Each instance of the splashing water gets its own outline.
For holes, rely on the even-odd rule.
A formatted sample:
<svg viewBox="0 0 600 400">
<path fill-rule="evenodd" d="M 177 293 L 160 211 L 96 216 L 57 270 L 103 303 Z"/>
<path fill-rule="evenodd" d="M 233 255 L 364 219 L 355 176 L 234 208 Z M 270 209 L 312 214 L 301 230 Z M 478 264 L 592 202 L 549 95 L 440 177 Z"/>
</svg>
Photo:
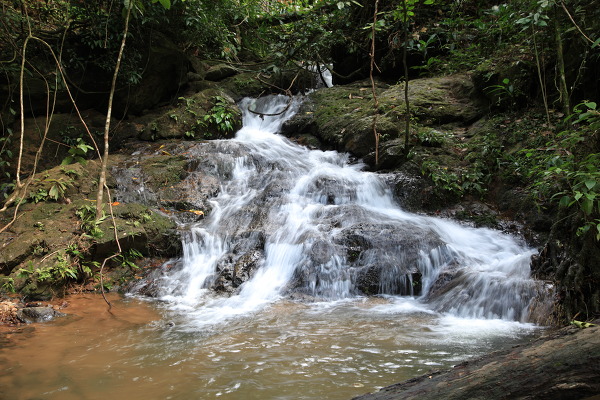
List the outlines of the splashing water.
<svg viewBox="0 0 600 400">
<path fill-rule="evenodd" d="M 211 151 L 211 157 L 198 170 L 211 168 L 221 183 L 204 220 L 182 225 L 183 257 L 168 263 L 146 282 L 159 287 L 153 294 L 163 301 L 139 301 L 140 297 L 113 301 L 116 307 L 108 314 L 101 299 L 92 299 L 71 311 L 80 316 L 38 326 L 36 334 L 16 335 L 17 345 L 0 347 L 0 356 L 6 363 L 6 373 L 0 376 L 0 392 L 7 398 L 78 399 L 82 398 L 317 399 L 343 400 L 435 369 L 449 367 L 464 359 L 518 343 L 537 328 L 525 322 L 536 283 L 529 277 L 529 259 L 533 251 L 513 237 L 492 230 L 468 228 L 451 221 L 403 212 L 378 174 L 365 172 L 345 154 L 307 150 L 275 134 L 283 122 L 297 111 L 298 103 L 281 96 L 241 102 L 245 112 L 244 127 L 234 140 L 187 144 L 186 151 L 195 154 L 194 145 Z M 202 183 L 190 182 L 191 189 Z"/>
<path fill-rule="evenodd" d="M 276 134 L 283 123 L 297 112 L 299 100 L 277 95 L 256 100 L 244 99 L 239 106 L 244 110 L 244 126 L 228 144 L 236 148 L 233 165 L 225 176 L 219 193 L 211 202 L 213 209 L 206 219 L 188 227 L 183 240 L 184 253 L 177 269 L 162 276 L 160 297 L 185 312 L 190 328 L 218 323 L 234 316 L 249 315 L 284 296 L 299 293 L 314 299 L 333 300 L 357 297 L 365 292 L 416 296 L 429 310 L 447 313 L 459 318 L 481 318 L 526 321 L 528 304 L 535 293 L 535 283 L 529 276 L 529 260 L 533 251 L 513 237 L 494 230 L 465 227 L 452 221 L 405 212 L 398 206 L 378 175 L 362 171 L 364 164 L 351 162 L 348 155 L 330 151 L 310 150 Z M 239 275 L 239 260 L 251 252 L 254 262 L 250 280 L 241 284 L 230 297 L 216 296 L 211 288 L 225 265 Z"/>
</svg>

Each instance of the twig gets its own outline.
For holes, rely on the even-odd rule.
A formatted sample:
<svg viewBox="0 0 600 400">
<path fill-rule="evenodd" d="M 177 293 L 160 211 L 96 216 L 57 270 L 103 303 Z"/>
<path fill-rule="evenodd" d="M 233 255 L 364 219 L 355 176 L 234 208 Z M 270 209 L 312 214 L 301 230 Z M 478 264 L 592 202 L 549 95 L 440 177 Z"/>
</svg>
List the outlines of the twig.
<svg viewBox="0 0 600 400">
<path fill-rule="evenodd" d="M 563 9 L 573 24 L 583 37 L 591 43 L 594 44 L 595 42 L 586 35 L 575 21 L 574 19 L 568 10 L 564 2 L 564 1 L 561 0 L 560 2 Z"/>
<path fill-rule="evenodd" d="M 107 185 L 105 183 L 105 188 L 107 192 L 107 195 L 109 203 L 109 209 L 115 237 L 115 240 L 117 244 L 118 250 L 118 254 L 122 253 L 122 248 L 120 244 L 116 222 L 114 215 L 113 210 L 111 195 L 110 191 Z"/>
<path fill-rule="evenodd" d="M 58 69 L 61 73 L 66 90 L 79 118 L 82 123 L 92 142 L 100 160 L 102 161 L 102 157 L 99 150 L 98 146 L 81 113 L 75 102 L 64 75 L 62 67 L 59 60 L 53 50 L 48 43 L 41 39 L 31 35 L 31 39 L 37 40 L 48 48 L 55 61 Z M 16 190 L 10 198 L 5 202 L 3 207 L 0 212 L 6 211 L 9 205 L 12 204 L 17 197 L 17 192 Z M 21 121 L 22 127 L 21 137 L 24 135 L 24 112 L 22 111 Z M 21 108 L 23 109 L 23 99 L 22 86 L 21 84 L 20 101 Z M 24 193 L 29 183 L 26 183 L 22 189 L 20 193 Z M 15 210 L 15 217 L 19 206 L 22 202 L 22 198 L 18 203 Z M 17 169 L 17 179 L 19 179 L 19 169 Z M 6 226 L 0 230 L 1 232 L 9 226 Z M 32 178 L 35 172 L 29 176 Z M 8 224 L 13 224 L 14 220 Z M 26 57 L 24 53 L 22 57 Z M 21 68 L 24 68 L 23 63 Z M 30 183 L 30 180 L 26 181 Z"/>
<path fill-rule="evenodd" d="M 106 262 L 113 258 L 117 257 L 120 253 L 116 253 L 104 259 L 100 269 L 100 281 L 101 293 L 104 300 L 107 304 L 109 308 L 109 312 L 112 307 L 112 304 L 108 300 L 106 297 L 104 289 L 103 278 L 103 270 L 106 264 Z"/>
<path fill-rule="evenodd" d="M 262 118 L 265 116 L 276 116 L 280 115 L 284 113 L 288 110 L 291 105 L 293 100 L 293 96 L 291 91 L 292 85 L 293 87 L 295 81 L 299 75 L 300 71 L 298 71 L 292 80 L 288 88 L 286 89 L 282 89 L 275 85 L 260 79 L 260 72 L 257 76 L 257 79 L 262 82 L 275 88 L 286 93 L 286 95 L 290 98 L 286 106 L 282 111 L 275 113 L 261 113 L 253 110 L 252 111 L 248 105 L 247 109 L 248 111 L 256 115 L 258 115 Z"/>
</svg>

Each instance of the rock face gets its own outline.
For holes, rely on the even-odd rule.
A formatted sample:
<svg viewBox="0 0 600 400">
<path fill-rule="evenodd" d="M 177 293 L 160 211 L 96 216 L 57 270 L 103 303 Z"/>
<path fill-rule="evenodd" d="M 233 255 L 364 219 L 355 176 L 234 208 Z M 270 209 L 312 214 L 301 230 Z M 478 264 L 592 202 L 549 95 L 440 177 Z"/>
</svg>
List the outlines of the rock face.
<svg viewBox="0 0 600 400">
<path fill-rule="evenodd" d="M 581 330 L 574 327 L 565 328 L 533 343 L 494 353 L 475 360 L 464 362 L 447 371 L 436 371 L 407 381 L 383 388 L 378 392 L 357 397 L 354 400 L 387 400 L 398 399 L 409 400 L 413 399 L 423 400 L 502 399 L 568 399 L 597 398 L 600 390 L 600 327 L 597 326 Z"/>
<path fill-rule="evenodd" d="M 116 110 L 125 110 L 129 113 L 137 115 L 166 101 L 170 101 L 177 91 L 186 83 L 189 66 L 188 58 L 170 39 L 154 31 L 148 45 L 147 51 L 142 62 L 145 67 L 138 83 L 117 92 L 114 106 Z"/>
<path fill-rule="evenodd" d="M 84 264 L 89 267 L 93 261 L 99 262 L 118 251 L 117 238 L 123 252 L 134 250 L 146 256 L 156 255 L 169 256 L 179 253 L 180 245 L 175 222 L 153 209 L 140 204 L 117 202 L 112 204 L 115 226 L 108 217 L 93 224 L 95 204 L 88 199 L 95 193 L 94 179 L 97 175 L 99 163 L 90 160 L 85 167 L 81 163 L 55 167 L 38 174 L 29 186 L 23 196 L 28 202 L 19 207 L 19 217 L 2 236 L 0 259 L 0 272 L 5 275 L 4 280 L 29 299 L 46 299 L 64 293 L 63 285 L 69 282 L 74 283 L 86 275 Z M 0 215 L 0 223 L 3 227 L 14 214 L 10 212 Z M 116 154 L 111 160 L 116 165 L 123 162 Z M 56 199 L 48 196 L 55 191 Z"/>
<path fill-rule="evenodd" d="M 283 134 L 290 137 L 299 138 L 303 135 L 312 135 L 324 146 L 341 151 L 348 152 L 358 157 L 365 157 L 368 163 L 375 149 L 373 125 L 374 104 L 370 81 L 361 81 L 352 84 L 319 90 L 311 93 L 297 116 L 284 125 Z M 416 79 L 409 82 L 409 92 L 411 116 L 417 119 L 421 125 L 433 126 L 451 123 L 460 124 L 469 124 L 481 117 L 485 110 L 472 81 L 468 75 L 455 75 L 445 77 Z M 378 84 L 376 88 L 379 104 L 377 112 L 376 130 L 381 137 L 380 142 L 382 153 L 386 158 L 380 162 L 388 166 L 398 165 L 404 157 L 402 141 L 397 139 L 403 136 L 405 114 L 404 93 L 403 84 L 393 86 Z"/>
</svg>

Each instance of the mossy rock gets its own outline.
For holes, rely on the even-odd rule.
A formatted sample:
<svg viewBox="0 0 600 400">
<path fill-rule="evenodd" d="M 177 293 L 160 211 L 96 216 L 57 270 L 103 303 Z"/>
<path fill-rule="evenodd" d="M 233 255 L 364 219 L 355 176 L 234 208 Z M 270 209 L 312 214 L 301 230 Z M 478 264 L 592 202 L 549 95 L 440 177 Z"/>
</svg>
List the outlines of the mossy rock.
<svg viewBox="0 0 600 400">
<path fill-rule="evenodd" d="M 482 117 L 486 111 L 473 82 L 470 76 L 462 74 L 439 77 L 417 79 L 409 81 L 408 96 L 412 115 L 423 125 L 439 125 L 454 122 L 468 124 Z M 379 96 L 381 107 L 391 116 L 403 119 L 405 105 L 404 98 L 404 83 L 391 87 Z"/>
<path fill-rule="evenodd" d="M 43 299 L 64 294 L 66 287 L 76 282 L 81 283 L 88 277 L 75 272 L 76 278 L 69 272 L 52 268 L 61 263 L 61 257 L 76 266 L 82 262 L 101 261 L 120 250 L 115 238 L 117 234 L 122 250 L 135 249 L 145 255 L 175 256 L 181 252 L 181 246 L 176 223 L 168 217 L 144 205 L 118 202 L 111 204 L 115 219 L 106 218 L 98 227 L 104 234 L 97 233 L 92 239 L 86 236 L 88 228 L 84 227 L 82 218 L 77 215 L 78 210 L 87 209 L 92 216 L 95 212 L 95 181 L 98 170 L 98 162 L 92 161 L 85 165 L 77 164 L 56 167 L 36 174 L 26 191 L 29 202 L 20 205 L 18 217 L 0 238 L 0 273 L 9 279 L 1 282 L 14 282 L 14 288 L 29 298 Z M 68 181 L 57 202 L 43 193 L 49 193 L 52 185 Z M 10 208 L 0 215 L 0 222 L 3 226 L 11 220 L 15 208 Z M 31 270 L 30 277 L 18 277 L 21 269 Z M 38 279 L 41 274 L 34 271 L 50 271 L 50 277 Z M 122 158 L 115 156 L 112 162 L 116 163 L 123 162 Z M 174 157 L 174 162 L 182 160 Z M 106 213 L 111 214 L 106 206 Z"/>
<path fill-rule="evenodd" d="M 234 99 L 238 101 L 245 97 L 256 97 L 269 94 L 286 94 L 288 90 L 293 93 L 303 93 L 310 89 L 314 88 L 316 84 L 316 75 L 303 69 L 294 68 L 280 71 L 281 72 L 267 74 L 259 72 L 243 72 L 225 79 L 220 82 L 218 87 L 225 91 Z"/>
<path fill-rule="evenodd" d="M 164 154 L 144 159 L 140 164 L 140 166 L 146 178 L 145 183 L 153 189 L 156 190 L 162 189 L 180 182 L 187 176 L 187 169 L 189 161 L 186 157 L 177 155 L 170 155 Z"/>
<path fill-rule="evenodd" d="M 347 152 L 359 157 L 366 157 L 368 164 L 374 164 L 375 138 L 373 127 L 375 108 L 371 81 L 361 81 L 347 85 L 318 90 L 310 94 L 307 101 L 296 116 L 284 126 L 284 135 L 292 137 L 307 134 L 315 136 L 327 147 Z M 434 126 L 451 123 L 466 126 L 481 117 L 485 111 L 469 75 L 454 75 L 445 77 L 416 79 L 409 82 L 409 94 L 411 118 L 416 118 L 419 125 Z M 400 140 L 404 135 L 405 119 L 404 84 L 391 86 L 376 82 L 376 90 L 378 102 L 375 128 L 380 137 L 380 151 L 383 146 L 385 168 L 390 168 L 405 161 L 405 152 Z M 411 140 L 415 142 L 414 132 L 411 132 Z M 412 130 L 416 123 L 412 120 Z M 394 142 L 386 145 L 389 140 Z"/>
<path fill-rule="evenodd" d="M 187 97 L 181 97 L 175 106 L 169 107 L 158 113 L 152 118 L 145 118 L 145 125 L 140 135 L 141 140 L 157 140 L 178 138 L 192 140 L 230 138 L 242 125 L 241 114 L 234 100 L 223 90 L 210 88 Z M 226 118 L 231 126 L 226 129 L 222 122 L 216 123 L 214 118 L 210 118 L 216 114 L 215 107 L 219 101 L 226 103 Z"/>
<path fill-rule="evenodd" d="M 204 75 L 204 79 L 211 81 L 221 81 L 226 78 L 233 76 L 239 73 L 238 69 L 228 64 L 222 63 L 215 65 L 211 66 L 205 71 Z"/>
<path fill-rule="evenodd" d="M 145 256 L 166 255 L 174 255 L 179 253 L 181 249 L 176 223 L 171 219 L 143 205 L 135 203 L 128 204 L 113 205 L 114 225 L 112 219 L 108 218 L 98 226 L 103 231 L 103 235 L 95 239 L 91 251 L 92 257 L 100 261 L 116 252 L 119 247 L 124 251 L 135 249 Z M 118 235 L 119 245 L 116 244 Z"/>
<path fill-rule="evenodd" d="M 37 171 L 42 171 L 59 165 L 69 154 L 70 144 L 76 143 L 77 138 L 81 138 L 85 144 L 94 147 L 85 128 L 76 114 L 54 113 L 48 128 L 42 154 L 38 161 Z M 47 122 L 45 116 L 37 117 L 25 117 L 24 124 L 23 152 L 21 163 L 22 171 L 31 171 L 44 134 L 45 127 Z M 82 111 L 82 116 L 85 120 L 89 131 L 94 134 L 98 134 L 104 131 L 105 116 L 93 110 Z M 19 154 L 19 142 L 16 135 L 21 130 L 17 121 L 12 127 L 13 137 L 7 148 L 15 155 Z M 83 158 L 92 158 L 97 154 L 91 149 Z M 17 163 L 12 161 L 12 167 L 7 169 L 14 178 L 14 169 Z"/>
</svg>

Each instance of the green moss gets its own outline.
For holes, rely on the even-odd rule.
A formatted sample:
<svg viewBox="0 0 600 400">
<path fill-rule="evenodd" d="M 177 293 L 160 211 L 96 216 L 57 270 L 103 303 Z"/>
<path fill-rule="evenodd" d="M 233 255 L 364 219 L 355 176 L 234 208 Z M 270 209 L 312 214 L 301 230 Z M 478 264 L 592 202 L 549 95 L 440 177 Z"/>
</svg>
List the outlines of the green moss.
<svg viewBox="0 0 600 400">
<path fill-rule="evenodd" d="M 169 109 L 157 115 L 152 120 L 147 121 L 140 137 L 145 140 L 155 140 L 176 138 L 189 140 L 214 139 L 230 137 L 232 132 L 222 132 L 217 126 L 206 122 L 206 117 L 211 115 L 211 111 L 215 105 L 215 98 L 223 99 L 231 111 L 233 131 L 235 131 L 241 127 L 241 115 L 233 99 L 223 89 L 209 88 L 187 97 L 180 97 L 177 104 Z"/>
<path fill-rule="evenodd" d="M 186 172 L 188 161 L 185 157 L 181 156 L 161 155 L 149 158 L 148 158 L 143 161 L 141 166 L 148 179 L 145 183 L 155 190 L 178 183 L 186 176 Z"/>
</svg>

